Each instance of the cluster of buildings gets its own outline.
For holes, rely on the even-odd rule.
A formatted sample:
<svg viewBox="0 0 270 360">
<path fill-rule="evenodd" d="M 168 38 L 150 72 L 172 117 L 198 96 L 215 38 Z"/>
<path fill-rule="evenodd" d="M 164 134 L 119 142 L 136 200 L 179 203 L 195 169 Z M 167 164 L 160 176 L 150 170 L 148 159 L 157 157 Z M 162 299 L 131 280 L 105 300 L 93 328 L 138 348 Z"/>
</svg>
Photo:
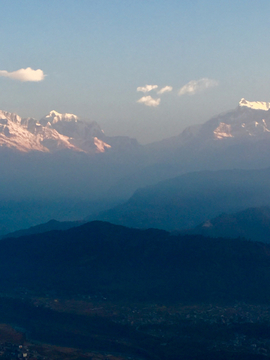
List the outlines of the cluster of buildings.
<svg viewBox="0 0 270 360">
<path fill-rule="evenodd" d="M 48 358 L 42 356 L 32 349 L 30 350 L 27 346 L 21 345 L 16 344 L 8 342 L 4 342 L 6 343 L 0 343 L 0 358 L 3 359 L 15 360 L 19 359 L 32 360 L 44 360 Z"/>
</svg>

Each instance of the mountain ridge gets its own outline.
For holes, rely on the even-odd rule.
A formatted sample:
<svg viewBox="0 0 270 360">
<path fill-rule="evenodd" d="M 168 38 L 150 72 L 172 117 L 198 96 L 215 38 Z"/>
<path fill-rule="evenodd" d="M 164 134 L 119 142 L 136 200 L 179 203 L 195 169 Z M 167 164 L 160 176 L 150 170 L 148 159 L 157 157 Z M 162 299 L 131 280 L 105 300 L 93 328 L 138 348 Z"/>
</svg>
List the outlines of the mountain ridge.
<svg viewBox="0 0 270 360">
<path fill-rule="evenodd" d="M 42 117 L 39 121 L 33 118 L 21 118 L 19 115 L 0 110 L 0 147 L 4 147 L 14 149 L 23 152 L 37 151 L 42 152 L 53 152 L 61 150 L 69 150 L 77 152 L 83 152 L 91 154 L 99 153 L 103 153 L 112 147 L 107 141 L 111 141 L 113 145 L 117 150 L 117 143 L 124 143 L 126 147 L 130 144 L 139 146 L 132 138 L 128 142 L 126 137 L 116 137 L 116 139 L 105 136 L 104 132 L 95 121 L 89 122 L 80 120 L 79 117 L 73 114 L 61 114 L 52 109 L 49 114 Z"/>
</svg>

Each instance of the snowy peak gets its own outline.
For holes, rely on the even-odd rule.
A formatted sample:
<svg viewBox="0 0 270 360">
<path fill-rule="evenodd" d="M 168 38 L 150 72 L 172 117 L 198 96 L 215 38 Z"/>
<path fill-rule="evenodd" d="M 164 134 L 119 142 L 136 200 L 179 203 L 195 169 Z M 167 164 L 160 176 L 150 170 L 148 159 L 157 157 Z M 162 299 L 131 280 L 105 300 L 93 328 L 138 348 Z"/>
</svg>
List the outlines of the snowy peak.
<svg viewBox="0 0 270 360">
<path fill-rule="evenodd" d="M 263 141 L 270 141 L 270 103 L 266 102 L 251 102 L 242 98 L 238 105 L 235 109 L 216 115 L 203 124 L 201 124 L 187 128 L 178 136 L 170 139 L 174 147 L 175 146 L 187 146 L 188 143 L 191 146 L 207 146 L 211 143 L 215 146 L 220 143 L 223 147 L 226 144 L 230 146 L 233 144 L 248 142 L 253 143 Z M 164 140 L 161 144 L 168 144 L 168 140 Z"/>
<path fill-rule="evenodd" d="M 82 121 L 74 114 L 61 114 L 53 110 L 39 121 L 33 118 L 27 118 L 23 119 L 16 114 L 7 112 L 0 110 L 0 147 L 12 148 L 22 152 L 36 151 L 47 152 L 54 152 L 62 149 L 66 149 L 78 152 L 83 152 L 91 154 L 102 153 L 111 148 L 111 145 L 107 144 L 105 136 L 98 124 L 94 122 L 90 123 Z"/>
<path fill-rule="evenodd" d="M 105 136 L 100 127 L 96 122 L 85 122 L 79 119 L 79 117 L 73 114 L 69 114 L 67 113 L 61 114 L 53 110 L 47 115 L 42 118 L 39 123 L 43 126 L 47 128 L 53 129 L 60 134 L 69 138 L 69 143 L 87 153 L 97 153 L 104 152 L 111 147 L 105 141 Z"/>
<path fill-rule="evenodd" d="M 253 102 L 248 101 L 243 98 L 242 98 L 239 103 L 239 106 L 242 107 L 247 107 L 256 110 L 261 110 L 268 111 L 270 107 L 270 103 L 268 102 L 253 101 Z"/>
<path fill-rule="evenodd" d="M 77 122 L 79 118 L 76 115 L 67 113 L 61 114 L 54 110 L 53 109 L 50 113 L 41 119 L 41 122 L 51 122 L 49 123 L 54 124 L 60 121 L 75 122 Z"/>
</svg>

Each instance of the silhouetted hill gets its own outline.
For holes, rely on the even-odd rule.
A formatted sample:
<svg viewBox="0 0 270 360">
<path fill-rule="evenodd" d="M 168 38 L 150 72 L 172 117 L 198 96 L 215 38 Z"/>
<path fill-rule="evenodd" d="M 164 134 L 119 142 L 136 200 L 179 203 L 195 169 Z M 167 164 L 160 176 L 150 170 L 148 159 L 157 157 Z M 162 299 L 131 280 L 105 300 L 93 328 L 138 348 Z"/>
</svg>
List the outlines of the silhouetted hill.
<svg viewBox="0 0 270 360">
<path fill-rule="evenodd" d="M 40 294 L 48 292 L 74 295 L 81 294 L 91 295 L 100 294 L 104 297 L 122 299 L 164 301 L 232 301 L 236 300 L 266 302 L 270 301 L 270 245 L 247 241 L 205 238 L 197 235 L 187 236 L 171 236 L 168 232 L 154 229 L 143 230 L 131 229 L 102 222 L 93 222 L 64 231 L 54 231 L 25 237 L 5 239 L 1 241 L 0 263 L 0 289 L 1 293 L 23 288 Z"/>
<path fill-rule="evenodd" d="M 147 187 L 137 190 L 134 194 L 127 202 L 112 209 L 100 213 L 96 219 L 132 227 L 145 228 L 151 227 L 170 230 L 191 228 L 207 220 L 215 217 L 224 212 L 234 212 L 243 210 L 249 207 L 267 206 L 270 205 L 270 168 L 258 170 L 228 170 L 195 172 L 186 174 L 172 179 L 166 180 L 155 185 Z"/>
<path fill-rule="evenodd" d="M 232 214 L 222 214 L 215 218 L 205 222 L 193 229 L 184 232 L 188 234 L 200 234 L 205 236 L 233 238 L 241 237 L 255 241 L 270 242 L 270 207 L 260 207 L 258 208 L 250 208 L 243 211 Z"/>
<path fill-rule="evenodd" d="M 6 235 L 1 238 L 17 238 L 22 236 L 26 236 L 36 234 L 38 234 L 54 230 L 67 230 L 74 227 L 79 226 L 85 223 L 85 221 L 66 221 L 62 222 L 55 220 L 51 220 L 46 223 L 37 225 L 38 226 L 33 226 L 27 229 L 24 229 L 13 232 Z"/>
</svg>

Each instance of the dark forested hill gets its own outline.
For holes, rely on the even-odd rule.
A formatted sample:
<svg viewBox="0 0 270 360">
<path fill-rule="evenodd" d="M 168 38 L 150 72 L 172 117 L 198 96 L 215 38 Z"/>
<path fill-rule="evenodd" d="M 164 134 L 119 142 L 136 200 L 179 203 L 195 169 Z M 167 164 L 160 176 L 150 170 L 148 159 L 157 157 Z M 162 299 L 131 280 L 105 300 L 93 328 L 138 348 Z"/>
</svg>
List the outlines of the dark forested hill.
<svg viewBox="0 0 270 360">
<path fill-rule="evenodd" d="M 5 239 L 1 241 L 0 263 L 0 292 L 7 292 L 22 288 L 39 293 L 53 292 L 73 295 L 80 294 L 92 295 L 99 294 L 108 298 L 163 301 L 232 301 L 236 300 L 266 302 L 270 300 L 270 245 L 247 241 L 205 238 L 201 236 L 172 236 L 165 231 L 152 229 L 146 230 L 131 229 L 102 222 L 92 222 L 66 231 L 56 231 L 14 239 Z"/>
</svg>

